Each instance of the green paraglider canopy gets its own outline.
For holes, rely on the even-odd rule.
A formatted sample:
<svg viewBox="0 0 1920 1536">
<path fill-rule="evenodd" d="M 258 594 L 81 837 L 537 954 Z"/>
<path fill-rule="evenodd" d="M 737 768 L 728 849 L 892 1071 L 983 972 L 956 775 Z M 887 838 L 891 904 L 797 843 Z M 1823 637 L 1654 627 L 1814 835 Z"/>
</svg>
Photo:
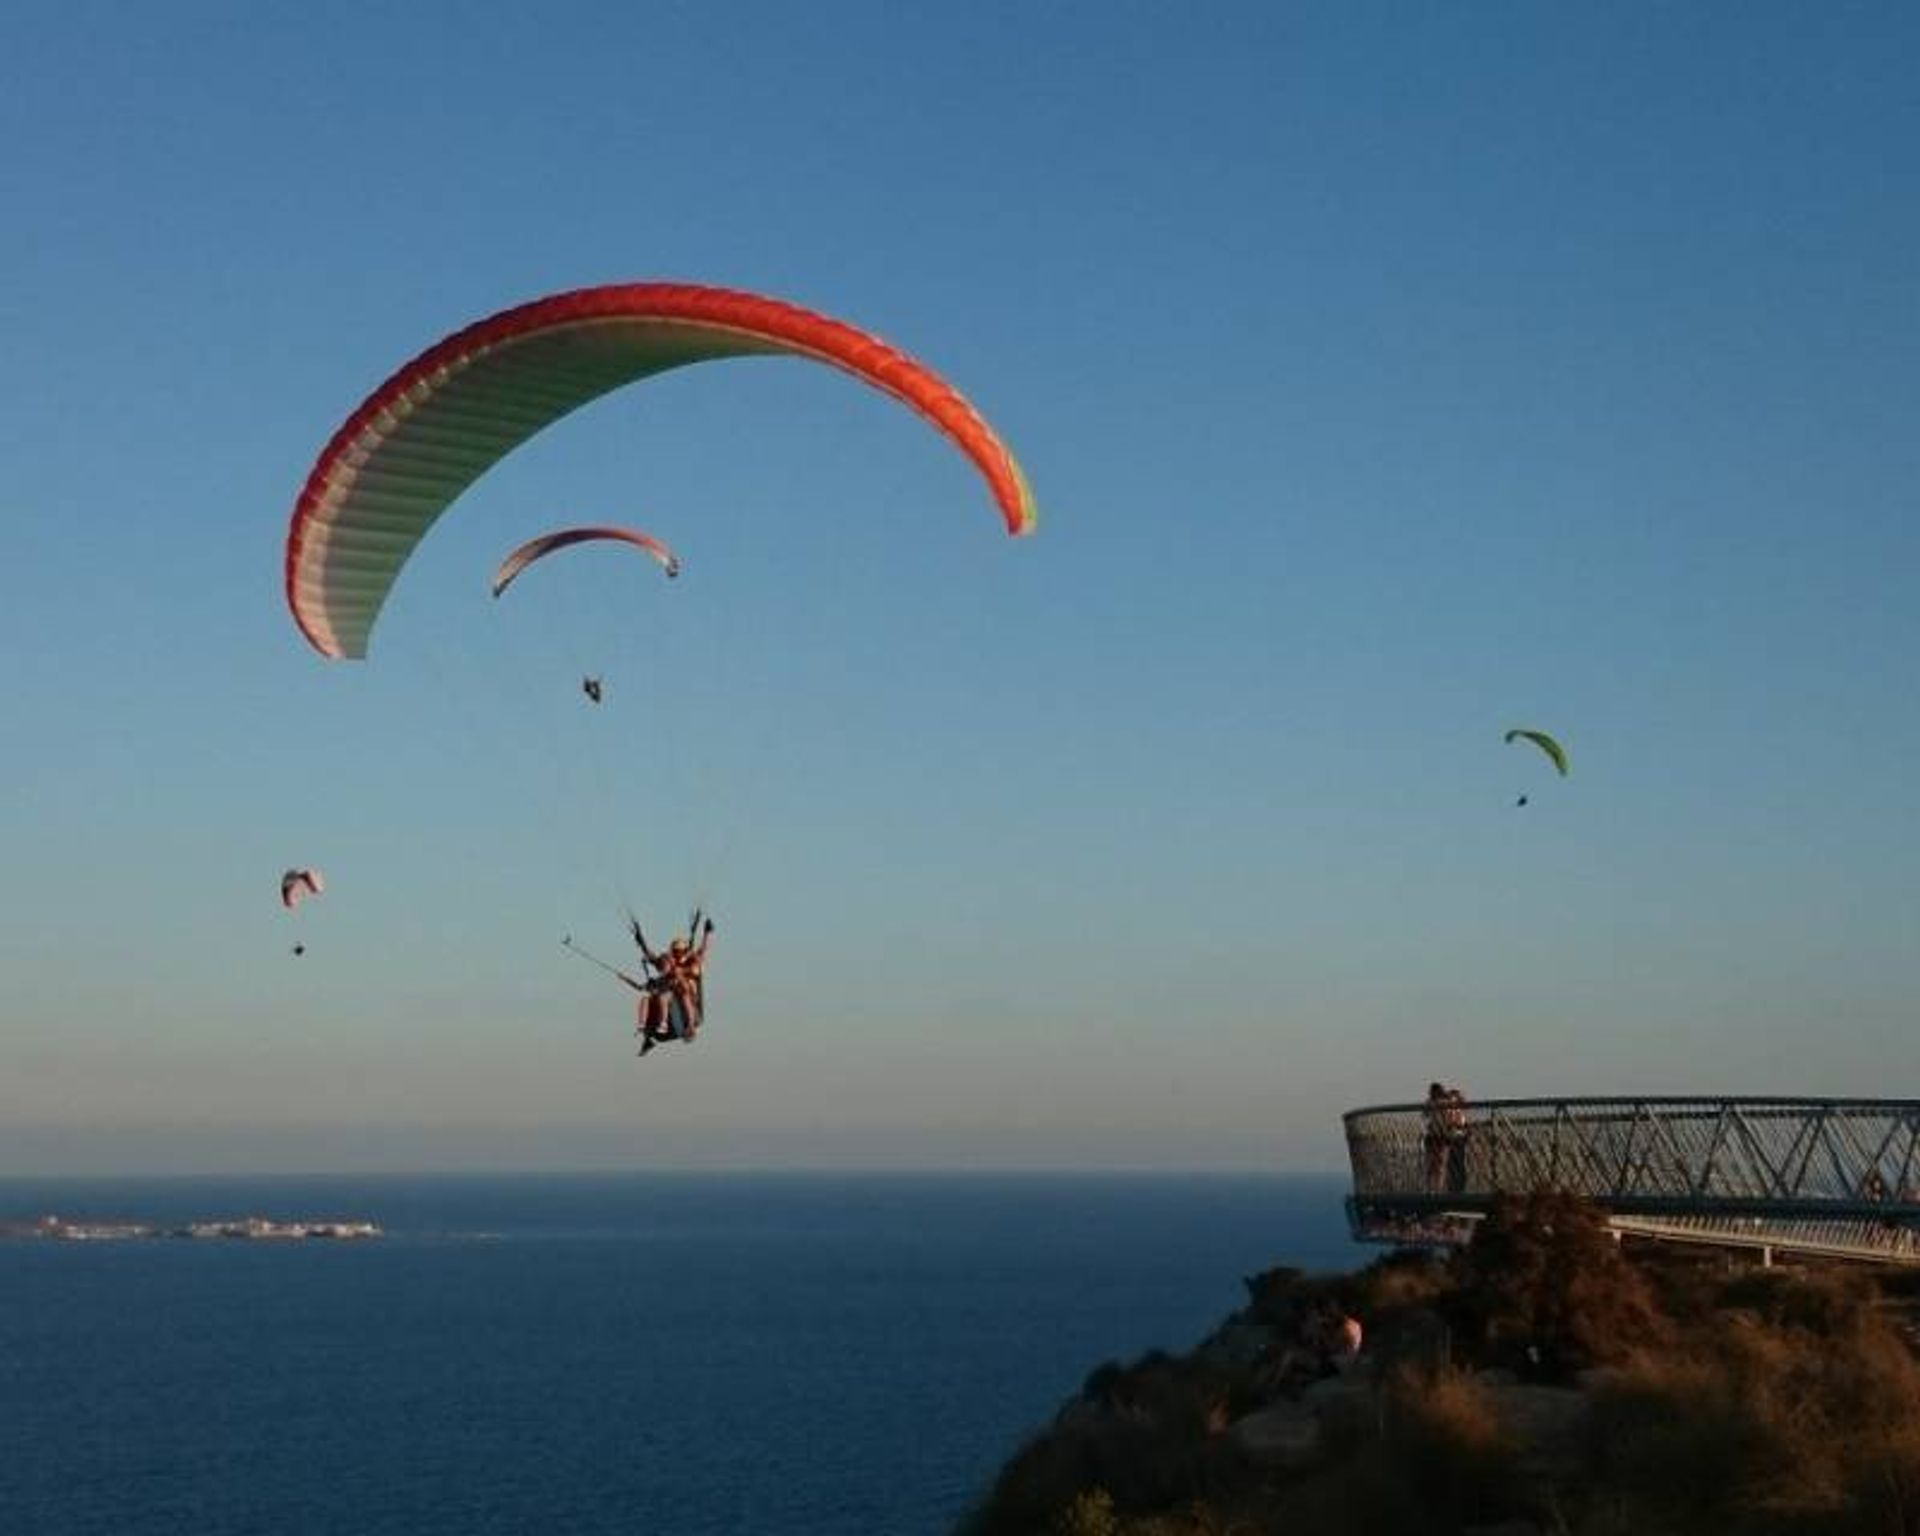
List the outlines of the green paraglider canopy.
<svg viewBox="0 0 1920 1536">
<path fill-rule="evenodd" d="M 1554 764 L 1560 776 L 1565 777 L 1569 772 L 1569 762 L 1565 750 L 1555 738 L 1544 732 L 1532 729 L 1519 728 L 1506 731 L 1504 739 L 1509 745 L 1518 739 L 1528 740 L 1540 748 Z"/>
</svg>

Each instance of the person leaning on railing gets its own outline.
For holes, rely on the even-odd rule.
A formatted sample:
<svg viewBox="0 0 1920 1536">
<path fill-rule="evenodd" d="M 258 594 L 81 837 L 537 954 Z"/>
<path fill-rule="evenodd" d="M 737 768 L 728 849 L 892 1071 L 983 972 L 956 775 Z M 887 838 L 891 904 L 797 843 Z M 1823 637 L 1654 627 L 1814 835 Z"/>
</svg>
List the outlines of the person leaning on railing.
<svg viewBox="0 0 1920 1536">
<path fill-rule="evenodd" d="M 1455 1087 L 1445 1090 L 1442 1121 L 1446 1146 L 1446 1178 L 1448 1193 L 1462 1193 L 1467 1187 L 1467 1154 L 1470 1130 L 1465 1095 Z"/>
<path fill-rule="evenodd" d="M 1467 1153 L 1469 1137 L 1467 1102 L 1462 1092 L 1436 1081 L 1430 1084 L 1423 1110 L 1423 1145 L 1427 1193 L 1462 1193 L 1467 1185 Z"/>
<path fill-rule="evenodd" d="M 1449 1107 L 1449 1092 L 1442 1083 L 1435 1081 L 1430 1084 L 1423 1111 L 1426 1189 L 1429 1194 L 1438 1194 L 1445 1188 L 1448 1160 L 1448 1133 L 1446 1119 Z"/>
</svg>

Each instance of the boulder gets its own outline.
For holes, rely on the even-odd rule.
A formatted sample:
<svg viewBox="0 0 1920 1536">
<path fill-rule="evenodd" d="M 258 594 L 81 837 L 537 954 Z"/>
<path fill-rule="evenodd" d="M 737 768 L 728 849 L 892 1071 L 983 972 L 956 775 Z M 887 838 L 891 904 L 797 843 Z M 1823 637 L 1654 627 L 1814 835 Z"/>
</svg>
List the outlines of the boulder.
<svg viewBox="0 0 1920 1536">
<path fill-rule="evenodd" d="M 1319 1419 L 1312 1409 L 1298 1403 L 1280 1403 L 1245 1416 L 1230 1425 L 1227 1436 L 1243 1454 L 1260 1465 L 1287 1468 L 1299 1467 L 1312 1461 L 1319 1453 L 1322 1435 Z"/>
<path fill-rule="evenodd" d="M 1423 1370 L 1435 1369 L 1448 1364 L 1451 1353 L 1450 1329 L 1440 1315 L 1427 1307 L 1413 1306 L 1393 1310 L 1370 1322 L 1366 1351 L 1384 1376 L 1401 1367 Z"/>
<path fill-rule="evenodd" d="M 1576 1473 L 1581 1463 L 1580 1429 L 1591 1403 L 1589 1395 L 1578 1388 L 1517 1383 L 1488 1385 L 1487 1396 L 1503 1430 L 1521 1447 L 1521 1470 L 1536 1476 L 1556 1477 Z"/>
<path fill-rule="evenodd" d="M 1344 1374 L 1326 1376 L 1308 1385 L 1301 1394 L 1301 1403 L 1318 1413 L 1341 1410 L 1352 1403 L 1369 1401 L 1372 1396 L 1373 1379 L 1364 1359 Z"/>
<path fill-rule="evenodd" d="M 1345 1374 L 1326 1377 L 1306 1386 L 1299 1401 L 1319 1420 L 1324 1436 L 1336 1445 L 1352 1443 L 1364 1437 L 1379 1415 L 1372 1375 L 1364 1358 L 1354 1368 Z"/>
</svg>

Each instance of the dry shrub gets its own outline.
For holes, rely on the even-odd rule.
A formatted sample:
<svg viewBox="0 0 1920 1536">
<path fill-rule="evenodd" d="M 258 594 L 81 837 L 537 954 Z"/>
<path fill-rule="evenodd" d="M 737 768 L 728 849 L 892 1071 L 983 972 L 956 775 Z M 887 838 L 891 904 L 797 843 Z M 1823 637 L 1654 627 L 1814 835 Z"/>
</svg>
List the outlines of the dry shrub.
<svg viewBox="0 0 1920 1536">
<path fill-rule="evenodd" d="M 1193 1357 L 1177 1358 L 1155 1350 L 1131 1367 L 1104 1367 L 1092 1375 L 1083 1390 L 1086 1400 L 1113 1414 L 1153 1423 L 1162 1433 L 1177 1436 L 1211 1433 L 1221 1408 L 1245 1388 L 1251 1371 Z"/>
<path fill-rule="evenodd" d="M 1663 1338 L 1667 1325 L 1644 1275 L 1625 1257 L 1599 1211 L 1577 1197 L 1545 1189 L 1524 1197 L 1501 1197 L 1481 1223 L 1457 1267 L 1458 1290 L 1450 1300 L 1450 1310 L 1481 1361 L 1548 1378 L 1562 1378 L 1589 1366 L 1613 1363 L 1637 1347 Z"/>
<path fill-rule="evenodd" d="M 1510 1440 L 1497 1413 L 1492 1395 L 1467 1372 L 1444 1370 L 1397 1372 L 1382 1385 L 1375 1412 L 1334 1444 L 1332 1460 L 1309 1476 L 1272 1489 L 1261 1520 L 1236 1527 L 1248 1536 L 1411 1536 L 1415 1533 L 1447 1533 L 1527 1512 L 1517 1477 L 1519 1447 Z"/>
<path fill-rule="evenodd" d="M 1499 1418 L 1490 1393 L 1472 1374 L 1445 1368 L 1431 1373 L 1405 1373 L 1387 1384 L 1383 1402 L 1383 1444 L 1425 1507 L 1462 1516 L 1499 1509 L 1511 1478 L 1516 1451 Z"/>
<path fill-rule="evenodd" d="M 1745 1409 L 1733 1379 L 1708 1359 L 1647 1355 L 1630 1360 L 1599 1389 L 1590 1426 L 1589 1460 L 1600 1507 L 1618 1510 L 1620 1528 L 1630 1530 L 1637 1519 L 1657 1528 L 1657 1522 L 1679 1520 L 1681 1529 L 1710 1529 L 1712 1520 L 1726 1516 L 1731 1490 L 1748 1488 L 1755 1471 L 1766 1464 L 1766 1432 Z"/>
<path fill-rule="evenodd" d="M 1659 1311 L 1676 1324 L 1692 1325 L 1712 1316 L 1721 1307 L 1721 1296 L 1727 1285 L 1730 1261 L 1725 1253 L 1648 1240 L 1628 1240 L 1621 1245 L 1623 1254 L 1646 1281 Z"/>
<path fill-rule="evenodd" d="M 1905 1267 L 1882 1270 L 1876 1277 L 1878 1289 L 1883 1296 L 1902 1301 L 1920 1300 L 1920 1267 Z"/>
<path fill-rule="evenodd" d="M 1182 1511 L 1121 1520 L 1115 1528 L 1114 1536 L 1253 1536 L 1270 1528 L 1264 1526 L 1250 1525 L 1219 1512 L 1206 1502 L 1199 1502 Z"/>
<path fill-rule="evenodd" d="M 1354 1307 L 1368 1317 L 1397 1309 L 1429 1306 L 1451 1288 L 1453 1282 L 1446 1261 L 1421 1250 L 1397 1250 L 1372 1264 L 1351 1278 Z"/>
<path fill-rule="evenodd" d="M 1248 1321 L 1270 1326 L 1281 1326 L 1292 1317 L 1299 1304 L 1298 1294 L 1306 1280 L 1305 1271 L 1289 1266 L 1277 1266 L 1243 1278 L 1242 1282 L 1248 1294 L 1248 1305 L 1243 1315 Z"/>
<path fill-rule="evenodd" d="M 1114 1536 L 1118 1523 L 1111 1496 L 1104 1488 L 1095 1487 L 1078 1492 L 1065 1507 L 1056 1514 L 1049 1529 L 1051 1536 Z"/>
<path fill-rule="evenodd" d="M 1860 1528 L 1902 1536 L 1920 1536 L 1920 1428 L 1911 1419 L 1867 1432 L 1849 1469 L 1848 1500 L 1862 1519 Z"/>
<path fill-rule="evenodd" d="M 1330 1305 L 1350 1309 L 1361 1276 L 1338 1274 L 1311 1275 L 1293 1267 L 1277 1267 L 1243 1279 L 1250 1303 L 1240 1315 L 1242 1320 L 1289 1333 L 1297 1331 L 1313 1313 Z"/>
<path fill-rule="evenodd" d="M 1218 1433 L 1229 1401 L 1241 1391 L 1241 1373 L 1191 1358 L 1182 1360 L 1155 1351 L 1131 1367 L 1103 1366 L 1089 1377 L 1081 1411 L 1066 1416 L 1016 1454 L 965 1528 L 970 1536 L 1025 1536 L 1050 1530 L 1063 1521 L 1097 1522 L 1097 1509 L 1083 1498 L 1097 1489 L 1115 1513 L 1116 1533 L 1129 1533 L 1125 1518 L 1185 1508 L 1215 1493 L 1231 1489 L 1243 1476 L 1237 1456 Z"/>
<path fill-rule="evenodd" d="M 1145 1421 L 1123 1418 L 1097 1424 L 1060 1427 L 1030 1442 L 1002 1470 L 986 1500 L 964 1528 L 970 1536 L 1025 1536 L 1051 1531 L 1070 1517 L 1082 1495 L 1092 1489 L 1110 1490 L 1112 1502 L 1130 1507 L 1165 1508 L 1192 1497 L 1197 1476 L 1190 1447 L 1161 1436 Z M 1081 1508 L 1078 1515 L 1091 1520 L 1091 1511 Z"/>
<path fill-rule="evenodd" d="M 1594 1213 L 1567 1197 L 1547 1194 L 1505 1204 L 1455 1267 L 1395 1256 L 1351 1277 L 1323 1278 L 1276 1270 L 1249 1280 L 1250 1313 L 1274 1328 L 1294 1327 L 1330 1302 L 1364 1317 L 1377 1386 L 1323 1421 L 1326 1454 L 1311 1467 L 1281 1474 L 1248 1462 L 1218 1430 L 1248 1403 L 1249 1368 L 1155 1354 L 1096 1370 L 1058 1423 L 1010 1462 L 967 1533 L 987 1536 L 1435 1536 L 1515 1517 L 1569 1536 L 1920 1536 L 1920 1367 L 1896 1324 L 1912 1310 L 1888 1282 L 1851 1271 L 1777 1270 L 1727 1276 L 1724 1262 L 1655 1253 L 1631 1263 Z M 1452 1320 L 1468 1360 L 1527 1365 L 1536 1350 L 1550 1367 L 1618 1362 L 1592 1386 L 1591 1411 L 1549 1446 L 1516 1417 L 1511 1439 L 1498 1412 L 1501 1391 L 1447 1365 L 1442 1314 Z M 1563 1441 L 1582 1437 L 1581 1476 L 1568 1465 Z"/>
<path fill-rule="evenodd" d="M 1855 1331 L 1879 1294 L 1873 1279 L 1859 1270 L 1773 1268 L 1752 1270 L 1728 1283 L 1720 1293 L 1719 1306 L 1749 1313 L 1771 1327 L 1799 1330 L 1823 1338 L 1844 1337 Z"/>
<path fill-rule="evenodd" d="M 1846 1311 L 1841 1301 L 1855 1292 L 1853 1280 L 1816 1281 L 1796 1277 L 1737 1287 L 1737 1293 L 1762 1304 L 1763 1312 L 1730 1312 L 1682 1352 L 1641 1353 L 1612 1375 L 1597 1394 L 1589 1447 L 1598 1509 L 1651 1529 L 1775 1533 L 1875 1532 L 1920 1534 L 1920 1370 L 1897 1335 L 1865 1304 Z"/>
</svg>

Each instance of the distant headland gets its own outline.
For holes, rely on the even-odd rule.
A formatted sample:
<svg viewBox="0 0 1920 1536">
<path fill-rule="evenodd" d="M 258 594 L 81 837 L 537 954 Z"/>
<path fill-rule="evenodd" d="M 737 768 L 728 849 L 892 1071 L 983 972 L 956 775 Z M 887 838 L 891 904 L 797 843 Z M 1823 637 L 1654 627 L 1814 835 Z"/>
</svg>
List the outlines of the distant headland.
<svg viewBox="0 0 1920 1536">
<path fill-rule="evenodd" d="M 52 1213 L 35 1218 L 0 1222 L 0 1240 L 40 1240 L 78 1242 L 147 1240 L 160 1238 L 277 1241 L 318 1239 L 359 1240 L 384 1236 L 382 1227 L 370 1220 L 306 1220 L 278 1221 L 258 1216 L 190 1222 L 171 1226 L 132 1220 L 67 1219 Z"/>
</svg>

